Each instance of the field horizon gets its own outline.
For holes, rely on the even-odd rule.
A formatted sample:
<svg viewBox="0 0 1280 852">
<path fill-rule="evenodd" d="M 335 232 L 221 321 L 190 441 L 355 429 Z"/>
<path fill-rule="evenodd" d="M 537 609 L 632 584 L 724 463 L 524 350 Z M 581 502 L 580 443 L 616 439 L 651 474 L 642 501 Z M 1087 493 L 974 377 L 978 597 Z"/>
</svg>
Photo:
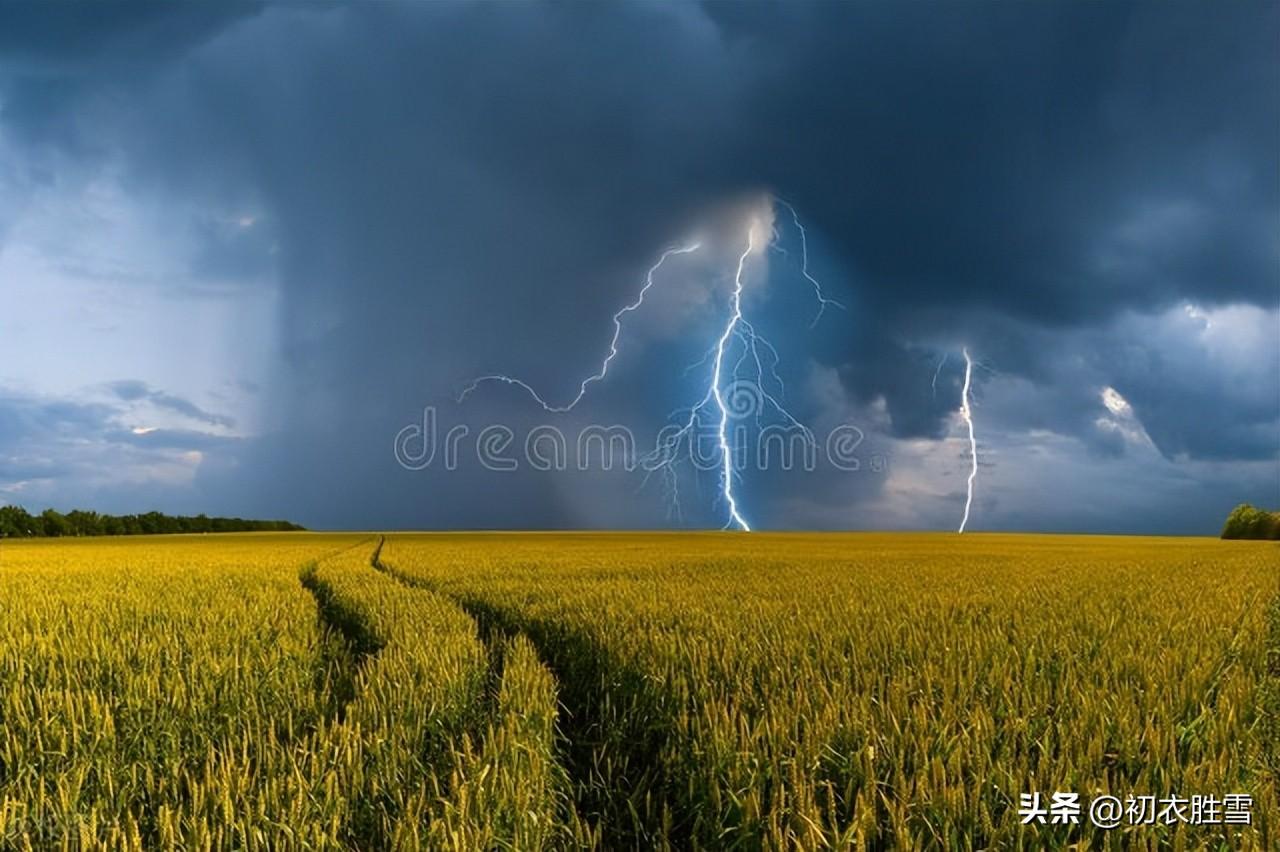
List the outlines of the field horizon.
<svg viewBox="0 0 1280 852">
<path fill-rule="evenodd" d="M 0 539 L 0 545 L 52 543 L 91 539 L 129 541 L 192 538 L 252 536 L 267 537 L 279 535 L 299 536 L 388 535 L 453 536 L 530 536 L 537 537 L 560 536 L 573 537 L 618 536 L 714 537 L 719 536 L 748 538 L 805 537 L 859 538 L 864 537 L 939 537 L 954 542 L 968 539 L 1006 537 L 1011 538 L 1153 540 L 1187 541 L 1192 540 L 1276 546 L 1277 542 L 1266 539 L 1223 539 L 1218 535 L 1069 532 L 1048 532 L 1017 530 L 971 530 L 961 533 L 944 530 L 753 530 L 749 532 L 729 529 L 570 529 L 496 528 L 492 529 L 366 528 L 312 528 L 284 533 L 275 531 L 157 533 L 125 536 L 101 535 Z"/>
</svg>

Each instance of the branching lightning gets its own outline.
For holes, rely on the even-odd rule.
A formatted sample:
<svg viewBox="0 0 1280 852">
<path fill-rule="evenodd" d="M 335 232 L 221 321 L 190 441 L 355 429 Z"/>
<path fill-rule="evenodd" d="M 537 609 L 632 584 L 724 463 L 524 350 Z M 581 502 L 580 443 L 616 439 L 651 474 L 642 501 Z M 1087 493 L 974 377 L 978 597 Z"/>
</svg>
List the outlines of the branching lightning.
<svg viewBox="0 0 1280 852">
<path fill-rule="evenodd" d="M 682 520 L 677 466 L 684 457 L 696 458 L 696 441 L 704 424 L 714 429 L 720 493 L 729 514 L 724 528 L 751 531 L 735 491 L 734 441 L 730 437 L 730 421 L 738 416 L 733 395 L 744 373 L 749 377 L 757 426 L 765 409 L 799 432 L 810 446 L 814 444 L 813 433 L 787 410 L 780 400 L 786 389 L 778 369 L 781 360 L 777 350 L 744 315 L 742 298 L 748 257 L 759 248 L 762 224 L 753 218 L 748 228 L 746 247 L 738 257 L 730 298 L 728 320 L 702 359 L 685 370 L 686 374 L 712 363 L 705 391 L 697 404 L 672 414 L 678 424 L 663 430 L 653 451 L 638 460 L 645 473 L 643 485 L 654 472 L 662 475 L 673 515 Z M 609 349 L 598 371 L 582 380 L 575 396 L 564 404 L 552 404 L 527 382 L 506 374 L 490 374 L 475 379 L 457 396 L 460 403 L 484 384 L 500 382 L 521 388 L 547 412 L 564 413 L 577 407 L 593 383 L 604 380 L 617 354 L 624 315 L 641 308 L 660 268 L 671 256 L 696 252 L 701 244 L 695 243 L 667 250 L 650 269 L 636 298 L 613 315 L 614 329 Z M 820 283 L 808 269 L 807 234 L 793 205 L 776 198 L 775 202 L 789 210 L 801 243 L 801 274 L 813 289 L 819 308 L 809 327 L 816 325 L 829 305 L 844 309 L 843 304 L 826 296 Z M 774 226 L 768 246 L 786 257 L 779 231 Z"/>
<path fill-rule="evenodd" d="M 845 306 L 837 301 L 826 297 L 820 284 L 809 272 L 808 267 L 807 234 L 795 208 L 789 203 L 780 199 L 774 199 L 781 205 L 787 208 L 791 215 L 795 226 L 799 232 L 802 252 L 801 273 L 813 287 L 819 305 L 818 310 L 811 322 L 809 328 L 815 328 L 829 304 L 844 310 Z M 777 233 L 775 229 L 774 245 L 777 243 Z"/>
<path fill-rule="evenodd" d="M 977 447 L 974 430 L 971 405 L 971 384 L 973 364 L 966 347 L 962 349 L 965 365 L 965 369 L 960 412 L 967 426 L 971 460 L 971 468 L 967 481 L 967 494 L 963 517 L 957 533 L 963 533 L 968 522 L 974 493 L 974 485 L 978 470 Z"/>
<path fill-rule="evenodd" d="M 643 305 L 646 294 L 654 284 L 654 276 L 668 258 L 674 255 L 689 254 L 696 251 L 702 246 L 695 242 L 686 246 L 668 249 L 648 271 L 645 282 L 634 301 L 625 306 L 613 315 L 614 330 L 607 354 L 597 372 L 582 380 L 577 394 L 568 403 L 561 405 L 550 404 L 531 386 L 523 380 L 504 374 L 492 374 L 477 378 L 459 394 L 457 401 L 461 403 L 482 384 L 496 382 L 517 386 L 524 390 L 545 410 L 552 413 L 562 413 L 570 411 L 582 400 L 590 384 L 603 380 L 607 375 L 609 366 L 618 353 L 618 343 L 622 328 L 622 319 L 626 314 L 636 310 Z"/>
<path fill-rule="evenodd" d="M 746 261 L 756 249 L 761 224 L 754 219 L 749 226 L 746 247 L 738 259 L 731 296 L 729 319 L 716 342 L 699 361 L 685 370 L 686 374 L 712 361 L 712 368 L 705 393 L 697 404 L 672 415 L 685 414 L 682 425 L 661 439 L 653 451 L 641 459 L 647 478 L 659 470 L 664 478 L 673 516 L 682 517 L 676 467 L 686 454 L 692 458 L 696 453 L 694 445 L 705 413 L 715 430 L 721 496 L 730 513 L 724 527 L 749 531 L 750 527 L 742 514 L 734 491 L 733 448 L 727 432 L 732 405 L 725 397 L 725 386 L 739 382 L 743 366 L 754 367 L 748 370 L 755 418 L 758 424 L 766 410 L 771 411 L 789 426 L 798 429 L 806 443 L 811 445 L 815 442 L 811 430 L 797 419 L 779 399 L 785 395 L 785 385 L 778 371 L 780 357 L 776 349 L 743 314 L 741 299 Z M 726 359 L 735 342 L 741 345 L 741 351 L 731 370 L 726 370 Z M 820 299 L 828 304 L 840 304 L 825 297 L 820 285 L 806 273 Z M 775 228 L 770 246 L 780 250 L 775 244 L 780 238 Z"/>
</svg>

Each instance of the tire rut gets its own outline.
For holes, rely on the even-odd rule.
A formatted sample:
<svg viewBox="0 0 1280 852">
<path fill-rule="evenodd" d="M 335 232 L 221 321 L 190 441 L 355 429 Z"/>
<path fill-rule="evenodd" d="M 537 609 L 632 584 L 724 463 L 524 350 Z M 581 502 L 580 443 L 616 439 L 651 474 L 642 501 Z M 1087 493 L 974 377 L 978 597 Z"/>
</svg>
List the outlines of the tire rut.
<svg viewBox="0 0 1280 852">
<path fill-rule="evenodd" d="M 317 617 L 321 632 L 320 654 L 315 674 L 315 687 L 325 700 L 328 717 L 340 723 L 344 721 L 347 707 L 356 697 L 359 675 L 371 658 L 381 651 L 382 645 L 343 609 L 337 605 L 330 589 L 316 577 L 317 561 L 306 566 L 300 574 L 301 585 L 316 599 Z M 367 547 L 366 541 L 354 547 Z"/>
<path fill-rule="evenodd" d="M 495 717 L 497 710 L 497 702 L 503 674 L 507 641 L 514 634 L 504 631 L 495 631 L 490 625 L 483 623 L 472 613 L 459 605 L 476 624 L 476 637 L 484 647 L 487 657 L 487 667 L 485 678 L 484 704 L 478 722 L 467 732 L 473 742 L 482 747 L 488 721 Z M 410 582 L 393 569 L 385 565 L 379 558 L 387 539 L 381 535 L 370 559 L 370 567 L 406 587 L 424 589 L 435 594 L 440 593 L 421 584 Z M 454 597 L 441 595 L 448 600 L 459 603 Z"/>
<path fill-rule="evenodd" d="M 668 725 L 650 725 L 625 735 L 609 734 L 603 720 L 610 698 L 602 691 L 588 686 L 610 680 L 636 681 L 635 695 L 646 694 L 640 689 L 647 679 L 641 674 L 600 661 L 608 656 L 588 639 L 557 630 L 555 625 L 523 620 L 518 615 L 471 597 L 451 593 L 422 578 L 407 575 L 381 561 L 382 542 L 375 553 L 374 567 L 407 586 L 422 588 L 451 599 L 476 622 L 479 636 L 487 643 L 522 635 L 534 646 L 542 662 L 555 679 L 562 709 L 556 758 L 570 779 L 574 794 L 568 806 L 599 830 L 604 849 L 630 849 L 689 848 L 693 835 L 686 820 L 672 819 L 678 811 L 662 794 L 670 781 L 662 775 L 658 756 L 667 746 Z M 601 754 L 620 749 L 629 768 L 623 779 L 602 786 Z M 627 794 L 634 790 L 645 791 L 641 799 Z"/>
</svg>

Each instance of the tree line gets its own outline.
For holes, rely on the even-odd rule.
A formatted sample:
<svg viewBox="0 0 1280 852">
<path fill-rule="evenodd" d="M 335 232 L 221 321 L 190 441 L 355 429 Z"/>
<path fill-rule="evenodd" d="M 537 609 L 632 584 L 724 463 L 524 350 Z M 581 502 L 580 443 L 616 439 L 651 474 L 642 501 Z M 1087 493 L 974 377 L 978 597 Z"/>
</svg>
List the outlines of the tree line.
<svg viewBox="0 0 1280 852">
<path fill-rule="evenodd" d="M 32 515 L 18 505 L 0 506 L 0 538 L 40 537 L 144 535 L 186 533 L 210 533 L 264 531 L 298 531 L 306 528 L 290 522 L 279 520 L 253 520 L 231 517 L 209 517 L 203 514 L 192 516 L 176 516 L 155 512 L 118 516 L 77 509 L 64 514 L 53 509 L 47 509 L 38 515 Z"/>
<path fill-rule="evenodd" d="M 1280 511 L 1265 511 L 1246 503 L 1238 506 L 1231 512 L 1224 526 L 1221 537 L 1225 539 L 1261 539 L 1280 540 Z"/>
</svg>

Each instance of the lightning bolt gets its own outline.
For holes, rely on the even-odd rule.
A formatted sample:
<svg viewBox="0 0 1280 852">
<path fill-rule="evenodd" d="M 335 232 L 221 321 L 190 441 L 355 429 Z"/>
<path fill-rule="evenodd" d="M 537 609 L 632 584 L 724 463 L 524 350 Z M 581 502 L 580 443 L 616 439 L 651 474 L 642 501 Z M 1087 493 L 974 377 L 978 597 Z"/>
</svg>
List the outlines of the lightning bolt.
<svg viewBox="0 0 1280 852">
<path fill-rule="evenodd" d="M 972 361 L 966 348 L 961 349 L 965 362 L 965 370 L 960 413 L 967 425 L 971 459 L 971 468 L 967 481 L 967 494 L 963 518 L 957 532 L 963 534 L 969 519 L 974 490 L 974 485 L 978 470 L 977 447 L 974 430 L 971 406 L 971 391 Z"/>
<path fill-rule="evenodd" d="M 748 230 L 747 246 L 739 258 L 731 302 L 732 308 L 729 321 L 718 341 L 711 381 L 711 390 L 720 413 L 719 425 L 717 434 L 722 458 L 722 491 L 729 508 L 730 524 L 738 526 L 742 531 L 750 531 L 750 527 L 739 511 L 733 492 L 733 476 L 732 453 L 726 434 L 729 412 L 725 404 L 721 388 L 721 375 L 725 346 L 733 335 L 742 316 L 741 297 L 743 286 L 742 278 L 746 260 L 754 248 L 755 234 L 758 223 L 753 220 Z"/>
<path fill-rule="evenodd" d="M 948 359 L 947 353 L 944 352 L 939 362 L 933 375 L 931 386 L 934 398 L 936 399 L 936 384 L 940 374 Z"/>
<path fill-rule="evenodd" d="M 704 394 L 694 406 L 672 413 L 671 419 L 683 414 L 683 423 L 667 434 L 661 434 L 654 450 L 638 460 L 645 471 L 641 489 L 655 472 L 662 473 L 672 514 L 682 519 L 677 466 L 686 447 L 689 458 L 696 458 L 696 435 L 705 422 L 714 427 L 720 495 L 729 510 L 724 529 L 752 530 L 743 514 L 735 490 L 734 448 L 728 433 L 733 411 L 726 393 L 745 368 L 748 376 L 754 376 L 753 388 L 758 395 L 757 424 L 766 405 L 789 425 L 798 428 L 807 444 L 814 444 L 813 433 L 787 410 L 778 397 L 785 396 L 785 386 L 778 369 L 781 360 L 777 350 L 743 314 L 742 297 L 747 259 L 757 247 L 759 220 L 753 218 L 748 229 L 746 247 L 739 256 L 730 297 L 730 312 L 726 324 L 701 360 L 685 370 L 686 374 L 711 362 L 711 368 Z M 576 395 L 564 404 L 552 404 L 526 381 L 506 374 L 484 375 L 472 381 L 458 396 L 459 404 L 485 383 L 503 383 L 521 388 L 548 413 L 570 412 L 584 398 L 591 384 L 604 380 L 617 353 L 624 316 L 642 306 L 660 268 L 673 255 L 692 253 L 700 248 L 699 242 L 666 250 L 648 271 L 644 284 L 633 301 L 613 315 L 614 330 L 607 353 L 598 370 L 581 381 Z M 773 201 L 789 210 L 801 244 L 801 274 L 812 287 L 819 307 L 810 327 L 815 326 L 829 305 L 844 309 L 841 303 L 826 296 L 820 283 L 808 269 L 807 233 L 794 206 L 775 197 Z M 769 247 L 787 257 L 778 229 L 773 227 Z M 742 347 L 735 361 L 729 364 L 737 346 Z"/>
<path fill-rule="evenodd" d="M 791 214 L 793 222 L 799 233 L 800 237 L 802 253 L 801 271 L 803 276 L 812 286 L 819 305 L 818 310 L 810 324 L 809 329 L 814 328 L 820 320 L 828 305 L 832 305 L 842 310 L 846 309 L 842 303 L 826 297 L 820 284 L 808 271 L 807 233 L 794 206 L 784 200 L 775 198 L 776 202 L 787 209 Z M 777 239 L 775 230 L 775 245 Z"/>
<path fill-rule="evenodd" d="M 726 377 L 736 382 L 744 365 L 754 365 L 754 372 L 748 370 L 754 392 L 758 397 L 755 414 L 758 423 L 765 408 L 770 408 L 789 425 L 799 429 L 806 443 L 814 444 L 812 431 L 791 414 L 778 398 L 785 394 L 785 385 L 777 370 L 781 358 L 776 349 L 743 314 L 741 301 L 746 261 L 756 248 L 760 222 L 753 219 L 748 230 L 746 247 L 739 256 L 730 303 L 730 315 L 716 342 L 699 361 L 685 370 L 686 374 L 711 361 L 712 365 L 706 390 L 699 402 L 687 409 L 687 416 L 677 430 L 659 442 L 655 450 L 640 460 L 646 471 L 645 482 L 653 472 L 661 470 L 667 485 L 667 494 L 674 516 L 682 517 L 675 468 L 687 443 L 690 457 L 695 455 L 695 440 L 706 410 L 715 406 L 708 419 L 714 428 L 720 483 L 720 495 L 730 512 L 724 529 L 735 528 L 744 531 L 751 529 L 740 508 L 734 489 L 733 451 L 728 434 L 730 407 L 725 398 Z M 741 351 L 731 370 L 725 364 L 735 341 L 741 345 Z M 768 388 L 769 379 L 777 387 L 777 396 Z M 775 230 L 771 247 L 778 238 Z"/>
<path fill-rule="evenodd" d="M 612 318 L 614 329 L 608 352 L 598 371 L 582 380 L 577 393 L 567 404 L 555 405 L 548 402 L 528 383 L 518 378 L 503 374 L 492 374 L 478 377 L 458 395 L 457 402 L 461 403 L 482 384 L 497 382 L 515 386 L 524 390 L 545 410 L 552 413 L 562 413 L 570 411 L 582 400 L 591 384 L 603 380 L 607 375 L 609 366 L 618 353 L 618 343 L 621 333 L 623 316 L 642 307 L 647 291 L 654 285 L 654 276 L 667 260 L 674 255 L 690 254 L 701 248 L 700 243 L 696 242 L 686 246 L 668 249 L 648 271 L 644 284 L 634 300 L 615 313 Z"/>
</svg>

